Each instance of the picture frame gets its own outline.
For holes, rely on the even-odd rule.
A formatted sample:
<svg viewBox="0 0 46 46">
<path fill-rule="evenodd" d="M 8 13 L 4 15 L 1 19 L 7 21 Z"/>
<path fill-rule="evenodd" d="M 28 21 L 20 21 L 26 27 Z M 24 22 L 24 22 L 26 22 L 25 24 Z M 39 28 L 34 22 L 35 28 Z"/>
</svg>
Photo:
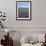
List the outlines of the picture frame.
<svg viewBox="0 0 46 46">
<path fill-rule="evenodd" d="M 16 20 L 31 20 L 32 18 L 32 2 L 30 1 L 16 1 Z"/>
</svg>

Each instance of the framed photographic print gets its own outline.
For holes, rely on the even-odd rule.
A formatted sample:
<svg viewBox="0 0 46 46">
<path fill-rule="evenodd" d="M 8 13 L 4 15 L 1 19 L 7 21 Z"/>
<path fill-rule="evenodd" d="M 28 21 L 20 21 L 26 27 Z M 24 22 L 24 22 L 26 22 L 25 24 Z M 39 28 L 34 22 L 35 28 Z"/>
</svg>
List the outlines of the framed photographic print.
<svg viewBox="0 0 46 46">
<path fill-rule="evenodd" d="M 16 19 L 19 20 L 31 20 L 32 16 L 32 5 L 31 1 L 16 1 Z"/>
</svg>

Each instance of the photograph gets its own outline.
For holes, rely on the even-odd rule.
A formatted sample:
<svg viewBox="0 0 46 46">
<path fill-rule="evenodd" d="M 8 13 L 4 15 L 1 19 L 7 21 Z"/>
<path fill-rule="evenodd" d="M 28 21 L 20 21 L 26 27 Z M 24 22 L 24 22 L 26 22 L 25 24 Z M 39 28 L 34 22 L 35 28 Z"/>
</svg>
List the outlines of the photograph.
<svg viewBox="0 0 46 46">
<path fill-rule="evenodd" d="M 32 6 L 31 1 L 16 1 L 16 19 L 19 20 L 31 20 L 31 16 L 32 16 L 31 12 L 32 8 L 31 10 L 32 7 L 31 4 Z"/>
</svg>

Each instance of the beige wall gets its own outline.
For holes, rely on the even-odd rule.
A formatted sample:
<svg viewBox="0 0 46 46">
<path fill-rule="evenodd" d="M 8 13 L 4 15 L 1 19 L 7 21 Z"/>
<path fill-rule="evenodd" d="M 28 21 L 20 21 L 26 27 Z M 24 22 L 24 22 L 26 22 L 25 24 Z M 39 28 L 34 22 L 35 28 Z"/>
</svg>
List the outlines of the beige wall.
<svg viewBox="0 0 46 46">
<path fill-rule="evenodd" d="M 32 20 L 30 21 L 20 21 L 16 20 L 16 0 L 0 0 L 0 8 L 1 10 L 6 12 L 7 17 L 8 21 L 5 25 L 7 27 L 11 27 L 9 28 L 13 27 L 13 29 L 21 31 L 20 30 L 24 31 L 22 30 L 26 31 L 24 30 L 28 30 L 35 31 L 33 30 L 40 31 L 46 31 L 46 7 L 45 3 L 46 5 L 46 0 L 42 1 L 44 0 L 32 0 Z"/>
</svg>

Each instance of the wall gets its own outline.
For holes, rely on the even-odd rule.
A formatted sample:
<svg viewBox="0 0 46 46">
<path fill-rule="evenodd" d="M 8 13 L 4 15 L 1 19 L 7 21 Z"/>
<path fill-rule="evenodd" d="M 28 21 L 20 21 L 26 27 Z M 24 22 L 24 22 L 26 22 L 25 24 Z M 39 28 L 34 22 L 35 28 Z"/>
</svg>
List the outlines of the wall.
<svg viewBox="0 0 46 46">
<path fill-rule="evenodd" d="M 46 6 L 45 3 L 46 5 L 46 0 L 42 1 L 44 0 L 32 0 L 32 20 L 30 21 L 17 21 L 16 18 L 16 0 L 0 0 L 0 8 L 1 10 L 6 12 L 7 18 L 9 22 L 7 22 L 6 27 L 46 27 Z"/>
</svg>

